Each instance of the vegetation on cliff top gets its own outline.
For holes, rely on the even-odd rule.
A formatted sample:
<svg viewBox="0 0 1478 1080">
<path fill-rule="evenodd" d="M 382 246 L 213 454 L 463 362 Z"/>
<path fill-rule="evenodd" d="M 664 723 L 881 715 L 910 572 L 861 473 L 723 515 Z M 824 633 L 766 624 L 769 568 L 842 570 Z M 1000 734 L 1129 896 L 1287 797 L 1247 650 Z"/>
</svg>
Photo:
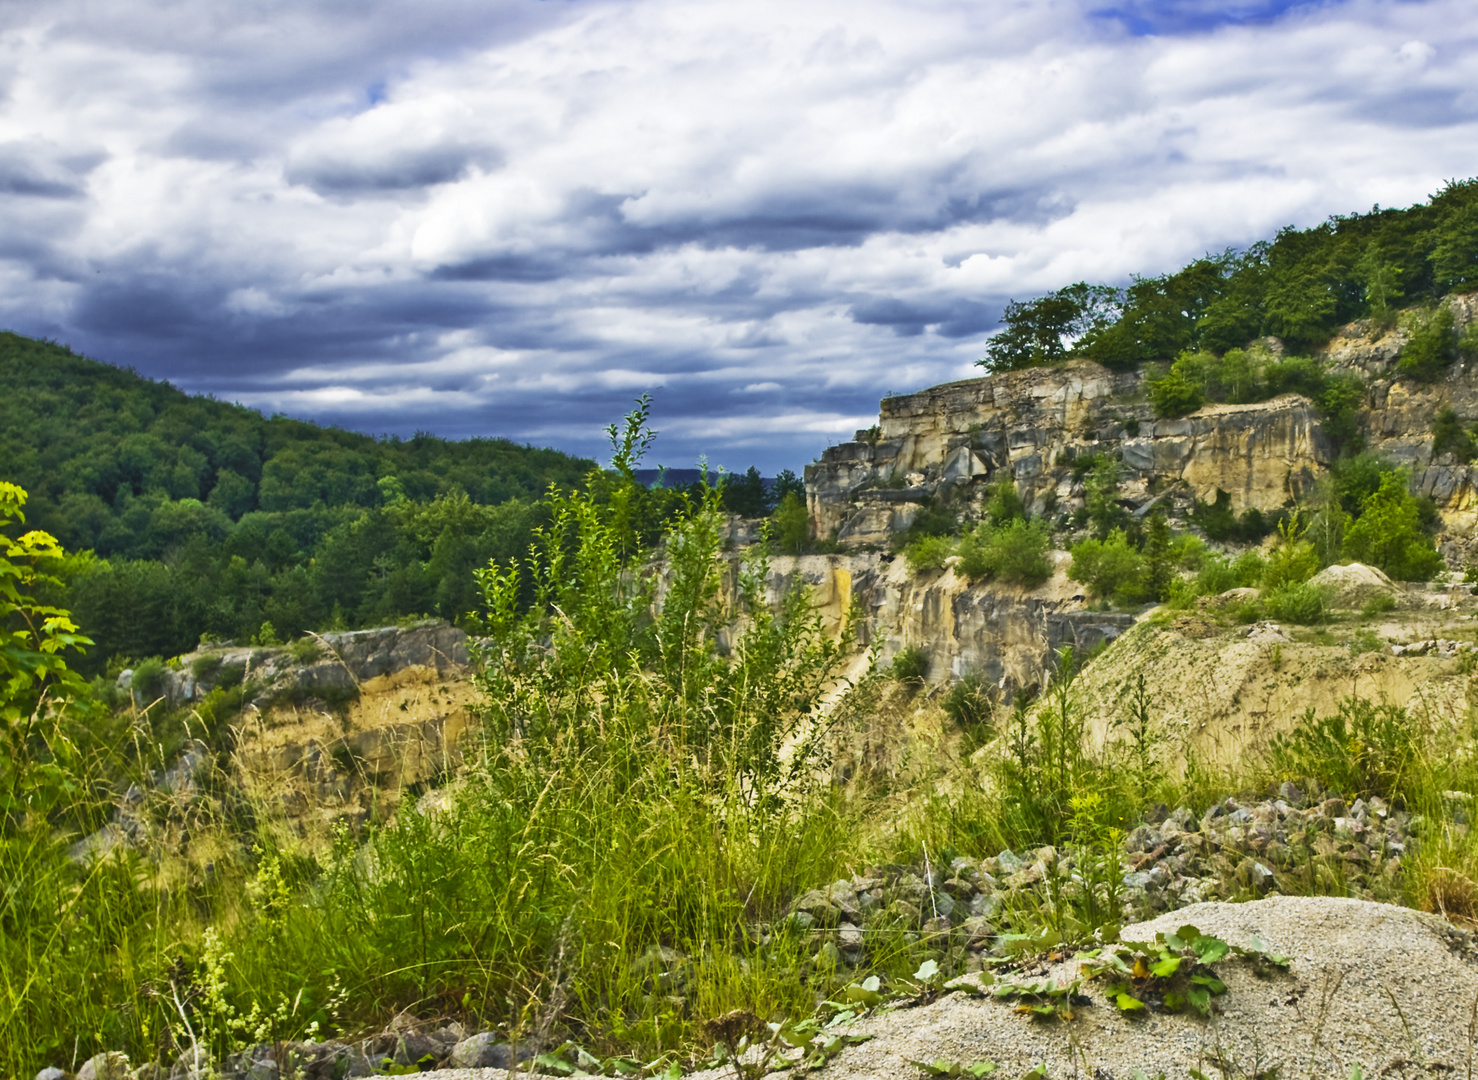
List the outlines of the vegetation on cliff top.
<svg viewBox="0 0 1478 1080">
<path fill-rule="evenodd" d="M 1264 335 L 1276 336 L 1297 352 L 1327 341 L 1338 327 L 1362 317 L 1390 321 L 1401 306 L 1429 304 L 1448 294 L 1478 289 L 1478 179 L 1451 181 L 1428 202 L 1403 209 L 1376 208 L 1367 213 L 1337 216 L 1311 229 L 1285 228 L 1271 241 L 1198 259 L 1174 273 L 1137 279 L 1127 289 L 1078 283 L 1029 301 L 1011 303 L 1004 314 L 1005 328 L 993 337 L 980 364 L 992 372 L 1019 370 L 1082 355 L 1113 368 L 1131 368 L 1146 362 L 1172 360 L 1187 351 L 1220 354 L 1245 347 Z"/>
</svg>

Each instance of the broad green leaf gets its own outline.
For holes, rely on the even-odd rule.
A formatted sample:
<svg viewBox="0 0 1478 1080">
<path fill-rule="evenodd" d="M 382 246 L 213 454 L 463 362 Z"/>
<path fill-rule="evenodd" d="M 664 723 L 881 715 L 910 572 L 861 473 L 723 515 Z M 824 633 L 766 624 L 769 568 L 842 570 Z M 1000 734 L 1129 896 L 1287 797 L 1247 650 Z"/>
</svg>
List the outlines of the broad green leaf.
<svg viewBox="0 0 1478 1080">
<path fill-rule="evenodd" d="M 1166 957 L 1151 966 L 1151 971 L 1155 976 L 1166 978 L 1174 975 L 1178 970 L 1182 962 L 1181 957 Z"/>
<path fill-rule="evenodd" d="M 1165 994 L 1163 1000 L 1164 1005 L 1167 1010 L 1173 1013 L 1178 1013 L 1184 1011 L 1186 1004 L 1184 996 L 1178 992 L 1170 991 Z"/>
<path fill-rule="evenodd" d="M 1120 1010 L 1126 1012 L 1145 1009 L 1144 1002 L 1126 993 L 1120 992 L 1115 999 L 1115 1003 Z"/>
<path fill-rule="evenodd" d="M 970 1064 L 964 1068 L 966 1072 L 977 1080 L 982 1077 L 998 1070 L 998 1066 L 995 1062 L 979 1061 Z"/>
<path fill-rule="evenodd" d="M 1227 956 L 1231 948 L 1224 940 L 1204 934 L 1195 940 L 1192 947 L 1199 957 L 1202 963 L 1211 964 L 1218 962 Z"/>
<path fill-rule="evenodd" d="M 1190 982 L 1206 987 L 1212 995 L 1220 995 L 1226 993 L 1227 987 L 1225 983 L 1213 976 L 1205 975 L 1193 975 Z"/>
<path fill-rule="evenodd" d="M 918 980 L 926 983 L 931 981 L 938 975 L 939 969 L 937 962 L 931 958 L 923 962 L 915 973 L 913 977 Z"/>
<path fill-rule="evenodd" d="M 1192 1006 L 1204 1016 L 1210 1016 L 1210 993 L 1205 987 L 1193 986 L 1187 992 L 1187 998 Z"/>
</svg>

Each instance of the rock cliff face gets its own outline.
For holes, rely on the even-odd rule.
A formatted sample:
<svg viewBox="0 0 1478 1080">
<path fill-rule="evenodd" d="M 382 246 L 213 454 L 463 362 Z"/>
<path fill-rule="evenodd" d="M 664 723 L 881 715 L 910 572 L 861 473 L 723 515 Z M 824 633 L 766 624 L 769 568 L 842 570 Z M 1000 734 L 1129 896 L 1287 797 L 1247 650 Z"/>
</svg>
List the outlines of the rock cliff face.
<svg viewBox="0 0 1478 1080">
<path fill-rule="evenodd" d="M 1125 466 L 1124 500 L 1140 507 L 1158 490 L 1181 481 L 1185 493 L 1210 502 L 1219 488 L 1230 493 L 1233 509 L 1273 510 L 1303 493 L 1330 464 L 1331 448 L 1312 403 L 1294 394 L 1251 405 L 1210 405 L 1180 420 L 1156 420 L 1147 401 L 1144 372 L 1113 372 L 1087 361 L 972 379 L 883 400 L 878 425 L 829 450 L 805 471 L 809 507 L 814 534 L 854 544 L 882 544 L 912 521 L 921 506 L 939 496 L 977 500 L 986 485 L 1009 474 L 1034 511 L 1076 509 L 1084 493 L 1072 470 L 1073 461 L 1087 454 L 1115 454 Z M 1367 446 L 1411 468 L 1415 490 L 1433 497 L 1442 515 L 1449 558 L 1466 555 L 1478 522 L 1475 469 L 1446 455 L 1433 460 L 1432 424 L 1438 409 L 1451 407 L 1466 426 L 1478 420 L 1478 365 L 1455 363 L 1445 379 L 1427 386 L 1394 377 L 1394 364 L 1407 335 L 1400 329 L 1382 332 L 1365 321 L 1346 327 L 1320 354 L 1334 371 L 1353 372 L 1367 381 L 1366 402 L 1359 419 Z M 1478 320 L 1478 295 L 1448 299 L 1460 330 Z M 1270 338 L 1264 346 L 1279 353 L 1283 346 Z"/>
<path fill-rule="evenodd" d="M 1002 694 L 1039 683 L 1055 651 L 1067 645 L 1081 652 L 1116 638 L 1135 623 L 1131 614 L 1088 612 L 1076 587 L 1060 572 L 1036 590 L 994 585 L 972 585 L 949 571 L 920 577 L 909 573 L 903 560 L 873 552 L 774 558 L 768 588 L 773 601 L 798 583 L 806 586 L 832 629 L 840 626 L 853 602 L 860 611 L 859 643 L 864 650 L 876 641 L 881 644 L 880 659 L 886 662 L 906 648 L 922 647 L 929 656 L 928 681 L 940 684 L 974 672 Z"/>
</svg>

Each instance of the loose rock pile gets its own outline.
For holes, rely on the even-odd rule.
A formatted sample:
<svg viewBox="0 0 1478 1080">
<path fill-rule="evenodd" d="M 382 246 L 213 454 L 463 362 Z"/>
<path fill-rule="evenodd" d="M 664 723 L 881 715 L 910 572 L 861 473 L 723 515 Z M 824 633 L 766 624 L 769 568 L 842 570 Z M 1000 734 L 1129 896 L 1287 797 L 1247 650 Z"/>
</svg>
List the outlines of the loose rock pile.
<svg viewBox="0 0 1478 1080">
<path fill-rule="evenodd" d="M 220 1080 L 342 1080 L 400 1070 L 441 1066 L 449 1068 L 506 1068 L 533 1058 L 532 1048 L 514 1048 L 489 1031 L 470 1035 L 456 1022 L 426 1032 L 407 1024 L 361 1041 L 285 1042 L 252 1047 L 217 1063 L 186 1049 L 171 1066 L 150 1063 L 134 1068 L 122 1053 L 102 1053 L 82 1064 L 75 1080 L 190 1080 L 208 1076 Z M 35 1080 L 65 1080 L 67 1073 L 55 1068 L 43 1070 Z"/>
<path fill-rule="evenodd" d="M 1278 798 L 1245 805 L 1230 797 L 1198 818 L 1187 808 L 1158 813 L 1124 838 L 1122 857 L 1122 916 L 1125 923 L 1207 900 L 1252 898 L 1277 893 L 1333 892 L 1368 900 L 1392 900 L 1399 895 L 1398 871 L 1413 841 L 1413 816 L 1376 798 L 1348 803 L 1336 797 L 1311 799 L 1292 784 L 1284 784 Z M 1013 914 L 1035 912 L 1045 903 L 1052 878 L 1069 900 L 1084 885 L 1074 854 L 1046 847 L 1023 853 L 1007 851 L 983 860 L 955 859 L 947 869 L 927 866 L 877 868 L 796 899 L 781 927 L 807 932 L 820 942 L 817 959 L 855 966 L 867 962 L 867 932 L 882 929 L 915 933 L 941 948 L 963 948 L 962 967 L 972 970 L 986 954 L 1003 950 L 1001 933 L 1012 929 Z"/>
</svg>

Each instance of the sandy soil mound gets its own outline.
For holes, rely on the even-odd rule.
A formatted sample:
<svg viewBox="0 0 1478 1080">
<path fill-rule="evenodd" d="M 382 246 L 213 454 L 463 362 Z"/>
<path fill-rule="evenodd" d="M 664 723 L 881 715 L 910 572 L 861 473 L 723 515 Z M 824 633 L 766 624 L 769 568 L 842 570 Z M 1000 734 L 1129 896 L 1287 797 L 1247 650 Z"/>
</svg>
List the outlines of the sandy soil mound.
<svg viewBox="0 0 1478 1080">
<path fill-rule="evenodd" d="M 1327 567 L 1310 580 L 1312 584 L 1326 589 L 1331 607 L 1339 609 L 1357 609 L 1378 596 L 1395 596 L 1397 588 L 1388 576 L 1379 569 L 1359 563 L 1351 563 L 1346 565 L 1335 565 Z"/>
<path fill-rule="evenodd" d="M 1464 1075 L 1474 1062 L 1475 1009 L 1478 1005 L 1478 966 L 1463 938 L 1441 920 L 1398 907 L 1337 898 L 1276 897 L 1244 904 L 1201 903 L 1125 930 L 1126 939 L 1146 940 L 1189 923 L 1238 945 L 1255 935 L 1292 960 L 1289 972 L 1259 979 L 1243 961 L 1225 961 L 1216 968 L 1229 987 L 1211 1020 L 1163 1013 L 1136 1019 L 1117 1012 L 1089 982 L 1085 988 L 1092 1000 L 1072 1021 L 1039 1020 L 1016 1013 L 1006 1004 L 955 994 L 926 1007 L 874 1017 L 856 1027 L 878 1038 L 842 1053 L 822 1074 L 831 1076 L 895 1078 L 919 1075 L 910 1060 L 995 1061 L 1002 1077 L 1014 1077 L 1042 1062 L 1049 1076 L 1130 1077 L 1137 1068 L 1151 1076 L 1184 1077 L 1191 1068 L 1234 1076 L 1281 1075 L 1345 1076 L 1358 1064 L 1367 1076 L 1410 1076 L 1448 1070 Z M 1071 964 L 1063 964 L 1057 974 L 1072 977 Z"/>
</svg>

